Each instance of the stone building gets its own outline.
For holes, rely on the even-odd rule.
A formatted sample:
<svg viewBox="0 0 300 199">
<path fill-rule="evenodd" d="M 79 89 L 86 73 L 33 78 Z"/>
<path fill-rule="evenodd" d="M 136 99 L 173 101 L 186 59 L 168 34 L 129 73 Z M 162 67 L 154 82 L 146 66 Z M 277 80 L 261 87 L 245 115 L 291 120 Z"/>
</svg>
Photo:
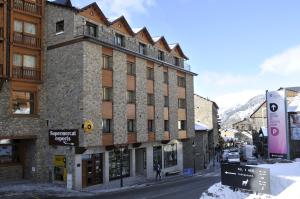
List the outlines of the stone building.
<svg viewBox="0 0 300 199">
<path fill-rule="evenodd" d="M 73 7 L 70 1 L 47 2 L 46 9 L 46 57 L 44 85 L 47 96 L 47 121 L 49 132 L 55 138 L 49 138 L 50 142 L 47 165 L 54 181 L 66 181 L 66 174 L 72 177 L 73 186 L 78 189 L 97 184 L 106 184 L 122 177 L 128 177 L 141 176 L 147 178 L 153 178 L 155 174 L 154 169 L 157 163 L 161 164 L 163 173 L 183 171 L 182 141 L 194 136 L 194 117 L 193 78 L 194 74 L 184 63 L 187 58 L 178 44 L 169 45 L 164 37 L 152 38 L 146 28 L 132 29 L 123 16 L 109 21 L 104 15 L 95 2 L 81 9 Z M 55 144 L 57 136 L 66 134 L 74 131 L 74 135 L 79 134 L 74 143 L 60 144 L 66 146 L 59 146 Z"/>
<path fill-rule="evenodd" d="M 0 1 L 0 180 L 13 180 L 22 178 L 29 179 L 47 179 L 48 172 L 45 169 L 45 163 L 47 139 L 46 123 L 44 118 L 45 112 L 45 99 L 42 74 L 43 70 L 43 42 L 44 8 L 45 2 L 42 0 L 29 1 L 23 0 L 10 0 L 8 1 Z"/>
</svg>

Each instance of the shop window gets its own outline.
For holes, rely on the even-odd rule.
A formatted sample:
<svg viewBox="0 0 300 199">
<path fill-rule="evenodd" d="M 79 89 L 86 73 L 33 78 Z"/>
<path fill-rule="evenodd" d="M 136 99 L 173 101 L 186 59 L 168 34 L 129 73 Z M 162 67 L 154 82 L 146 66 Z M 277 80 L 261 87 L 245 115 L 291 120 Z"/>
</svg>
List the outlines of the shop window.
<svg viewBox="0 0 300 199">
<path fill-rule="evenodd" d="M 101 66 L 105 69 L 109 69 L 112 70 L 113 66 L 113 57 L 112 56 L 104 55 L 102 56 L 103 60 L 102 58 L 103 62 L 103 66 Z"/>
<path fill-rule="evenodd" d="M 12 94 L 12 113 L 15 114 L 26 115 L 35 114 L 35 105 L 36 101 L 35 98 L 35 93 L 31 92 L 21 91 L 13 91 Z"/>
<path fill-rule="evenodd" d="M 150 80 L 154 80 L 154 69 L 152 68 L 147 68 L 147 79 Z"/>
<path fill-rule="evenodd" d="M 113 124 L 112 119 L 103 119 L 103 133 L 112 133 L 113 131 Z"/>
<path fill-rule="evenodd" d="M 1 140 L 0 141 L 0 164 L 12 163 L 16 163 L 20 162 L 20 158 L 18 152 L 17 144 L 12 140 L 8 139 L 3 139 Z"/>
<path fill-rule="evenodd" d="M 165 168 L 171 167 L 177 165 L 177 144 L 172 144 L 164 146 L 164 162 Z"/>
<path fill-rule="evenodd" d="M 64 155 L 55 155 L 54 158 L 53 162 L 54 168 L 54 180 L 57 181 L 66 181 L 67 176 L 66 163 L 66 159 Z"/>
<path fill-rule="evenodd" d="M 129 62 L 127 62 L 127 75 L 133 75 L 133 77 L 136 73 L 136 68 L 135 63 Z"/>
<path fill-rule="evenodd" d="M 113 95 L 113 89 L 110 87 L 103 87 L 103 90 L 102 97 L 104 101 L 112 101 Z"/>
<path fill-rule="evenodd" d="M 161 168 L 162 166 L 162 147 L 160 146 L 154 146 L 153 149 L 153 170 L 155 170 L 157 164 L 160 164 Z"/>
<path fill-rule="evenodd" d="M 122 168 L 123 166 L 122 172 L 122 176 L 125 177 L 129 177 L 130 175 L 130 152 L 128 149 L 124 149 L 122 153 L 120 150 L 117 150 L 109 152 L 109 178 L 110 180 L 119 179 L 121 175 L 121 159 L 122 161 Z"/>
</svg>

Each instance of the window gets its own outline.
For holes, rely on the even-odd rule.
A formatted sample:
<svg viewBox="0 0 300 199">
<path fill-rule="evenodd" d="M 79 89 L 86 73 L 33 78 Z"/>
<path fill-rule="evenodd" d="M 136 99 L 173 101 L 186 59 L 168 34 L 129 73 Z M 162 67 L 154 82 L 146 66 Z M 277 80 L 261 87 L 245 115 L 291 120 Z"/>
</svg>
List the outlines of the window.
<svg viewBox="0 0 300 199">
<path fill-rule="evenodd" d="M 139 53 L 143 55 L 146 55 L 146 45 L 142 43 L 139 43 Z"/>
<path fill-rule="evenodd" d="M 133 91 L 127 91 L 127 102 L 130 104 L 134 104 L 136 100 L 135 92 Z"/>
<path fill-rule="evenodd" d="M 177 83 L 179 87 L 185 87 L 185 77 L 182 77 L 178 76 L 177 79 Z"/>
<path fill-rule="evenodd" d="M 0 141 L 0 164 L 11 163 L 16 163 L 20 162 L 20 158 L 18 152 L 17 154 L 18 149 L 17 148 L 17 144 L 15 144 L 13 140 L 7 139 L 3 139 L 1 140 Z"/>
<path fill-rule="evenodd" d="M 169 121 L 168 120 L 164 120 L 164 131 L 169 131 Z"/>
<path fill-rule="evenodd" d="M 168 72 L 164 72 L 164 78 L 163 82 L 166 84 L 168 84 Z"/>
<path fill-rule="evenodd" d="M 105 69 L 109 69 L 112 70 L 113 66 L 113 60 L 112 56 L 104 55 L 102 55 L 103 60 L 102 58 L 103 64 L 102 62 L 103 66 L 101 66 Z"/>
<path fill-rule="evenodd" d="M 122 168 L 123 166 L 122 175 L 124 177 L 129 177 L 130 175 L 130 151 L 127 149 L 125 149 L 122 153 L 120 150 L 116 150 L 109 152 L 109 180 L 119 179 L 121 175 L 120 174 L 120 168 L 121 170 L 120 164 L 121 164 L 120 160 L 122 159 Z"/>
<path fill-rule="evenodd" d="M 157 169 L 156 168 L 156 165 L 159 164 L 162 166 L 162 147 L 160 146 L 154 146 L 153 149 L 153 170 Z"/>
<path fill-rule="evenodd" d="M 104 119 L 102 120 L 103 124 L 102 123 L 103 127 L 103 131 L 102 129 L 103 133 L 112 133 L 113 131 L 112 127 L 113 129 L 112 120 L 110 119 Z"/>
<path fill-rule="evenodd" d="M 98 26 L 92 23 L 88 22 L 86 23 L 87 33 L 89 36 L 97 37 L 97 28 Z"/>
<path fill-rule="evenodd" d="M 16 32 L 23 33 L 23 32 L 28 34 L 35 35 L 36 35 L 36 25 L 32 23 L 20 21 L 18 20 L 14 20 L 14 31 Z"/>
<path fill-rule="evenodd" d="M 169 97 L 168 96 L 164 96 L 164 107 L 168 107 L 169 105 Z"/>
<path fill-rule="evenodd" d="M 177 165 L 177 145 L 175 144 L 172 144 L 164 146 L 164 164 L 165 168 L 171 167 Z"/>
<path fill-rule="evenodd" d="M 14 114 L 27 115 L 34 114 L 35 112 L 35 93 L 31 92 L 21 91 L 13 91 L 12 96 L 12 113 Z"/>
<path fill-rule="evenodd" d="M 152 120 L 148 120 L 148 132 L 154 132 L 154 121 Z"/>
<path fill-rule="evenodd" d="M 178 130 L 186 130 L 186 121 L 185 120 L 182 120 L 178 121 Z"/>
<path fill-rule="evenodd" d="M 103 97 L 102 95 L 104 101 L 112 101 L 113 96 L 113 92 L 112 88 L 108 87 L 103 87 L 103 94 L 102 92 Z"/>
<path fill-rule="evenodd" d="M 28 55 L 14 54 L 13 57 L 13 65 L 19 67 L 23 66 L 26 67 L 32 68 L 36 68 L 36 57 L 34 56 Z"/>
<path fill-rule="evenodd" d="M 154 69 L 152 68 L 147 68 L 147 79 L 150 80 L 154 80 Z"/>
<path fill-rule="evenodd" d="M 56 33 L 63 33 L 64 31 L 64 21 L 63 20 L 56 23 Z"/>
<path fill-rule="evenodd" d="M 183 109 L 187 108 L 186 107 L 186 100 L 184 99 L 178 99 L 178 108 Z"/>
<path fill-rule="evenodd" d="M 125 39 L 123 35 L 116 33 L 115 36 L 115 44 L 119 46 L 125 47 Z"/>
<path fill-rule="evenodd" d="M 154 104 L 154 95 L 152 94 L 147 94 L 147 105 L 149 106 L 153 106 Z"/>
<path fill-rule="evenodd" d="M 178 66 L 180 65 L 179 58 L 178 57 L 174 57 L 174 63 L 177 67 Z"/>
<path fill-rule="evenodd" d="M 22 33 L 23 31 L 23 22 L 22 21 L 14 20 L 14 30 L 15 32 L 19 32 Z"/>
<path fill-rule="evenodd" d="M 13 57 L 13 65 L 16 66 L 21 67 L 22 65 L 23 59 L 22 55 L 18 54 L 14 54 Z"/>
<path fill-rule="evenodd" d="M 158 60 L 164 61 L 164 52 L 159 50 L 158 53 Z"/>
<path fill-rule="evenodd" d="M 136 127 L 135 120 L 130 119 L 130 120 L 127 121 L 127 128 L 128 132 L 135 132 L 136 131 Z"/>
<path fill-rule="evenodd" d="M 130 75 L 135 75 L 136 73 L 136 68 L 135 63 L 129 62 L 127 62 L 127 74 Z"/>
</svg>

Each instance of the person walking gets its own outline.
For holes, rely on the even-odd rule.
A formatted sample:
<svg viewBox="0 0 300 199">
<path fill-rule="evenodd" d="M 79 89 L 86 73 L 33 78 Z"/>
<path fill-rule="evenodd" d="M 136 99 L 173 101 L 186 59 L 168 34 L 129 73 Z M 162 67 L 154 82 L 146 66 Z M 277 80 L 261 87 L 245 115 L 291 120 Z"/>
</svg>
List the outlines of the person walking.
<svg viewBox="0 0 300 199">
<path fill-rule="evenodd" d="M 158 179 L 161 180 L 161 167 L 159 163 L 157 163 L 156 168 L 156 182 Z"/>
</svg>

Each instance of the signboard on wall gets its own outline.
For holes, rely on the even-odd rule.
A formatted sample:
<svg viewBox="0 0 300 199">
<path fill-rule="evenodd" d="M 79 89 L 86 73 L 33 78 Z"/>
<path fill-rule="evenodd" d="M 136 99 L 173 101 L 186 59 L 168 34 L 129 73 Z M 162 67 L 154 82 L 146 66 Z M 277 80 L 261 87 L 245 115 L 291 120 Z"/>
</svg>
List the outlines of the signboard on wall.
<svg viewBox="0 0 300 199">
<path fill-rule="evenodd" d="M 222 164 L 221 169 L 221 181 L 222 185 L 226 185 L 231 187 L 238 188 L 255 191 L 261 193 L 269 194 L 270 192 L 270 171 L 269 169 L 256 167 L 244 166 L 229 164 Z"/>
<path fill-rule="evenodd" d="M 268 116 L 267 114 L 268 120 L 268 148 L 270 156 L 270 158 L 287 158 L 288 149 L 287 142 L 286 114 L 285 95 L 285 90 L 282 90 L 278 91 L 273 91 L 267 92 L 267 102 Z"/>
<path fill-rule="evenodd" d="M 78 146 L 79 144 L 79 133 L 77 129 L 67 129 L 63 130 L 49 130 L 49 145 L 66 146 Z"/>
</svg>

